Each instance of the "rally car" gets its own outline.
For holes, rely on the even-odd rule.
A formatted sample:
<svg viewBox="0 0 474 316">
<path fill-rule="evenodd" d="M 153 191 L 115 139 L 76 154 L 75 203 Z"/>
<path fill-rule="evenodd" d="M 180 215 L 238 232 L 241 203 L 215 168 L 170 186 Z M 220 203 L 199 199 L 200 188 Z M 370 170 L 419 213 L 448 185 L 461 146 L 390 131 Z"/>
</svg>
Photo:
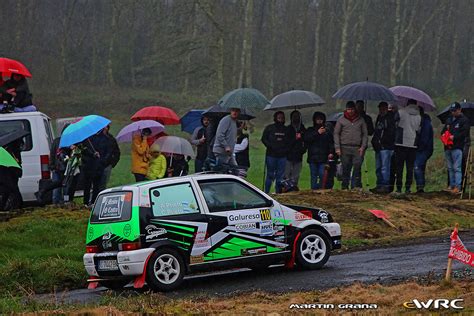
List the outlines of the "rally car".
<svg viewBox="0 0 474 316">
<path fill-rule="evenodd" d="M 281 204 L 251 184 L 236 176 L 217 174 L 198 174 L 190 176 L 171 178 L 140 183 L 105 190 L 99 195 L 91 212 L 86 235 L 86 252 L 83 257 L 85 268 L 89 276 L 89 289 L 101 285 L 110 288 L 120 288 L 133 280 L 134 287 L 139 288 L 146 282 L 151 289 L 158 291 L 171 291 L 182 283 L 184 275 L 196 272 L 227 268 L 246 267 L 254 269 L 263 269 L 273 264 L 284 263 L 289 267 L 297 266 L 307 269 L 321 268 L 328 260 L 331 250 L 341 248 L 341 232 L 339 224 L 335 223 L 329 213 L 323 209 L 303 207 Z"/>
</svg>

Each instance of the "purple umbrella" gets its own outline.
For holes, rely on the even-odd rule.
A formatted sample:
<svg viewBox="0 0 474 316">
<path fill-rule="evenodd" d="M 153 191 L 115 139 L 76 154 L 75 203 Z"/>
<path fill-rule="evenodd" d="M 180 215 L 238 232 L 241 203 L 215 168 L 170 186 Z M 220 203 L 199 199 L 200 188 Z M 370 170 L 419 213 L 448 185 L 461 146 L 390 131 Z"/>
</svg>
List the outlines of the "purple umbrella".
<svg viewBox="0 0 474 316">
<path fill-rule="evenodd" d="M 417 101 L 417 105 L 421 106 L 426 111 L 435 111 L 436 107 L 433 101 L 430 96 L 423 91 L 412 87 L 406 86 L 394 86 L 389 89 L 397 96 L 398 100 L 398 105 L 402 106 L 406 106 L 408 99 L 413 99 Z"/>
<path fill-rule="evenodd" d="M 142 121 L 137 121 L 126 126 L 118 133 L 116 138 L 118 142 L 131 142 L 133 138 L 133 134 L 147 128 L 151 130 L 151 136 L 154 136 L 164 131 L 165 127 L 161 124 L 155 121 L 151 120 L 140 120 Z"/>
</svg>

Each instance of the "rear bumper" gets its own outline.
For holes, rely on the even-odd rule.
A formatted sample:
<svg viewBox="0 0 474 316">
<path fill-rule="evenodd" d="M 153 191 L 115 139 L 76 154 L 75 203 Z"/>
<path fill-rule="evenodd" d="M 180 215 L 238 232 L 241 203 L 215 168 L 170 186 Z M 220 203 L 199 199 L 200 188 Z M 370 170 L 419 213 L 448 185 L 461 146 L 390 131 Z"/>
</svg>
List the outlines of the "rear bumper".
<svg viewBox="0 0 474 316">
<path fill-rule="evenodd" d="M 122 276 L 137 276 L 142 274 L 148 258 L 155 249 L 151 248 L 138 249 L 140 250 L 100 253 L 86 253 L 83 257 L 83 262 L 86 270 L 89 276 L 99 277 Z M 101 271 L 99 268 L 99 260 L 116 260 L 118 269 L 110 270 Z"/>
<path fill-rule="evenodd" d="M 341 238 L 341 232 L 340 225 L 337 223 L 323 223 L 322 225 L 326 230 L 329 234 L 331 239 L 332 245 L 332 249 L 340 249 L 342 245 Z"/>
</svg>

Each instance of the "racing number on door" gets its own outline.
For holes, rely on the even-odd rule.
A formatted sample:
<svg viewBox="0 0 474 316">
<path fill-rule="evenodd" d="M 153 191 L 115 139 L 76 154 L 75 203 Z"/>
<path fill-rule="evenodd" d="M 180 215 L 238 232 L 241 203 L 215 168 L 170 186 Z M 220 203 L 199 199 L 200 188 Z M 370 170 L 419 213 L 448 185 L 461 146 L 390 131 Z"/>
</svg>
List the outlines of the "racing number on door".
<svg viewBox="0 0 474 316">
<path fill-rule="evenodd" d="M 260 217 L 262 221 L 272 220 L 271 219 L 271 214 L 269 209 L 263 209 L 265 210 L 260 210 Z"/>
</svg>

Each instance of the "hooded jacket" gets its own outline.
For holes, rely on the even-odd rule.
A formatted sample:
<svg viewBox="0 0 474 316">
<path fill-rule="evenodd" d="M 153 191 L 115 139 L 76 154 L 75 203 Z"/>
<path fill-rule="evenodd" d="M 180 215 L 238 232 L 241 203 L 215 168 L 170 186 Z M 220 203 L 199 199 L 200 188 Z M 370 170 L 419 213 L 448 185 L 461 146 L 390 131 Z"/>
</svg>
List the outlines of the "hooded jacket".
<svg viewBox="0 0 474 316">
<path fill-rule="evenodd" d="M 289 128 L 282 123 L 277 122 L 276 117 L 279 112 L 275 112 L 274 117 L 274 124 L 267 125 L 264 130 L 262 135 L 261 142 L 265 145 L 266 149 L 266 156 L 277 158 L 281 158 L 286 157 L 288 152 L 292 146 L 292 142 L 289 137 Z"/>
<path fill-rule="evenodd" d="M 433 129 L 430 116 L 427 114 L 423 114 L 423 115 L 421 119 L 421 129 L 420 129 L 418 145 L 417 151 L 420 152 L 425 152 L 429 154 L 429 156 L 431 156 L 433 152 L 433 140 L 434 142 L 433 135 Z"/>
<path fill-rule="evenodd" d="M 293 143 L 292 147 L 289 150 L 287 156 L 287 160 L 293 162 L 301 162 L 304 154 L 306 150 L 304 143 L 304 136 L 306 129 L 302 121 L 301 113 L 298 111 L 293 111 L 290 115 L 290 121 L 293 115 L 298 115 L 299 123 L 295 126 L 292 121 L 287 127 L 288 129 L 288 137 Z M 300 139 L 297 139 L 297 132 L 301 135 Z"/>
<path fill-rule="evenodd" d="M 149 153 L 149 147 L 146 139 L 141 137 L 142 136 L 138 134 L 133 136 L 131 157 L 132 163 L 132 170 L 131 168 L 132 173 L 137 174 L 147 175 L 148 171 Z"/>
<path fill-rule="evenodd" d="M 387 112 L 386 114 L 382 115 L 379 114 L 377 117 L 374 131 L 374 135 L 371 142 L 373 147 L 375 151 L 386 150 L 393 150 L 395 146 L 395 118 L 393 112 Z"/>
<path fill-rule="evenodd" d="M 313 115 L 313 126 L 308 128 L 304 136 L 304 141 L 306 146 L 308 150 L 307 163 L 327 163 L 329 154 L 334 154 L 334 140 L 332 134 L 326 130 L 326 132 L 322 134 L 319 134 L 318 130 L 326 125 L 326 117 L 324 113 L 320 112 L 315 112 Z M 318 116 L 323 118 L 323 123 L 320 125 L 316 124 L 316 119 Z"/>
<path fill-rule="evenodd" d="M 445 150 L 454 149 L 458 149 L 463 150 L 470 133 L 470 124 L 469 120 L 465 115 L 461 113 L 460 117 L 455 117 L 451 116 L 447 121 L 443 129 L 441 135 L 447 130 L 454 136 L 453 145 L 449 147 L 445 146 Z"/>
<path fill-rule="evenodd" d="M 396 129 L 395 144 L 397 146 L 413 148 L 417 148 L 418 136 L 420 130 L 421 118 L 420 113 L 418 108 L 416 104 L 412 104 L 400 109 L 395 116 L 396 125 Z"/>
</svg>

